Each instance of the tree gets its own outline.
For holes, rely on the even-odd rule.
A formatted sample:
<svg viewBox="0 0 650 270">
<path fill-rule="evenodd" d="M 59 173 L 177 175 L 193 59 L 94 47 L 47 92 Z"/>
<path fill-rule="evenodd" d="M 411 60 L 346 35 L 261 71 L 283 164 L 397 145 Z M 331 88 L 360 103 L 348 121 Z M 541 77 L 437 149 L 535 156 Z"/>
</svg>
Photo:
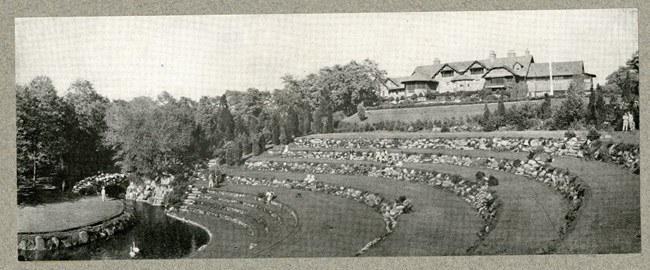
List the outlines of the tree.
<svg viewBox="0 0 650 270">
<path fill-rule="evenodd" d="M 638 98 L 639 94 L 639 69 L 638 65 L 639 61 L 638 51 L 637 51 L 627 60 L 626 65 L 621 67 L 606 77 L 607 85 L 613 86 L 617 86 L 617 89 L 620 89 L 622 95 L 623 101 L 627 103 L 632 102 Z"/>
<path fill-rule="evenodd" d="M 225 94 L 220 97 L 219 113 L 219 117 L 220 117 L 218 126 L 222 133 L 222 137 L 227 140 L 232 140 L 235 134 L 235 124 L 234 119 L 231 113 L 228 105 L 228 101 Z"/>
<path fill-rule="evenodd" d="M 287 115 L 287 135 L 291 138 L 299 137 L 300 135 L 300 127 L 299 118 L 295 109 L 293 105 L 288 108 Z"/>
<path fill-rule="evenodd" d="M 541 119 L 548 119 L 552 117 L 552 106 L 550 94 L 549 96 L 547 92 L 544 95 L 544 100 L 540 105 L 540 106 L 538 110 L 537 117 Z"/>
<path fill-rule="evenodd" d="M 285 145 L 289 143 L 287 133 L 285 128 L 283 127 L 281 127 L 281 130 L 279 138 L 281 143 L 281 144 L 285 144 Z"/>
<path fill-rule="evenodd" d="M 242 145 L 242 151 L 244 155 L 248 154 L 252 152 L 252 144 L 251 144 L 249 136 L 245 133 L 241 133 L 239 136 L 239 141 Z"/>
<path fill-rule="evenodd" d="M 67 146 L 65 138 L 61 136 L 65 126 L 67 115 L 62 101 L 57 95 L 56 90 L 51 80 L 46 76 L 35 77 L 27 86 L 17 86 L 16 99 L 17 132 L 16 136 L 17 146 L 17 160 L 19 181 L 26 181 L 29 176 L 34 182 L 38 175 L 42 175 L 61 172 L 64 166 L 61 161 Z"/>
<path fill-rule="evenodd" d="M 560 129 L 566 129 L 570 127 L 573 123 L 580 121 L 583 117 L 584 113 L 583 104 L 581 97 L 584 90 L 584 81 L 583 76 L 579 75 L 574 77 L 568 88 L 567 93 L 567 99 L 563 101 L 559 109 L 554 116 L 554 122 L 555 128 Z"/>
<path fill-rule="evenodd" d="M 485 103 L 484 109 L 483 120 L 485 121 L 489 121 L 491 118 L 491 113 L 490 111 L 487 103 Z"/>
<path fill-rule="evenodd" d="M 313 134 L 317 134 L 321 133 L 322 129 L 322 124 L 323 118 L 320 109 L 316 109 L 313 114 L 312 131 Z"/>
<path fill-rule="evenodd" d="M 241 164 L 242 154 L 242 153 L 239 142 L 232 141 L 228 141 L 225 146 L 226 150 L 226 161 L 228 165 L 232 166 Z"/>
<path fill-rule="evenodd" d="M 175 175 L 190 171 L 199 163 L 205 161 L 204 156 L 200 154 L 201 146 L 196 138 L 200 130 L 194 121 L 197 104 L 190 99 L 184 98 L 177 100 L 164 91 L 155 101 L 145 97 L 137 97 L 129 102 L 121 101 L 114 102 L 107 111 L 106 120 L 108 126 L 105 143 L 116 150 L 116 159 L 124 172 L 131 172 L 154 179 L 166 173 Z"/>
<path fill-rule="evenodd" d="M 273 114 L 271 121 L 271 140 L 274 145 L 278 145 L 281 143 L 280 140 L 281 125 L 280 122 L 280 116 L 277 112 Z"/>
<path fill-rule="evenodd" d="M 99 171 L 111 170 L 113 165 L 111 158 L 113 154 L 110 150 L 102 144 L 102 134 L 106 131 L 107 127 L 104 118 L 109 105 L 109 100 L 96 92 L 92 84 L 86 80 L 77 80 L 69 87 L 66 95 L 63 99 L 63 106 L 71 110 L 66 114 L 70 116 L 66 118 L 67 126 L 62 136 L 66 138 L 68 147 L 63 159 L 66 165 L 66 179 L 79 180 L 92 175 Z"/>
<path fill-rule="evenodd" d="M 496 126 L 494 117 L 491 113 L 487 104 L 486 102 L 484 109 L 484 113 L 481 119 L 479 124 L 483 127 L 483 131 L 487 131 L 487 132 L 496 130 Z"/>
<path fill-rule="evenodd" d="M 357 114 L 360 121 L 364 121 L 367 118 L 365 112 L 365 106 L 364 108 L 363 103 L 359 103 L 357 106 Z"/>
</svg>

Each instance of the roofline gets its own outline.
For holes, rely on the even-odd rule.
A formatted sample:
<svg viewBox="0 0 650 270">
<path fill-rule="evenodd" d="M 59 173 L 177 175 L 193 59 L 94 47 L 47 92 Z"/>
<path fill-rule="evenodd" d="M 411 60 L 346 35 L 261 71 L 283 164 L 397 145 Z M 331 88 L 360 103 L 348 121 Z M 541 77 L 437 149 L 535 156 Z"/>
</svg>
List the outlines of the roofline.
<svg viewBox="0 0 650 270">
<path fill-rule="evenodd" d="M 501 68 L 505 69 L 513 75 L 516 76 L 523 77 L 519 75 L 512 71 L 509 67 L 505 66 L 500 66 L 498 67 L 494 67 L 488 70 L 488 72 L 487 72 L 480 77 L 485 78 L 486 74 L 487 75 L 493 70 Z"/>
</svg>

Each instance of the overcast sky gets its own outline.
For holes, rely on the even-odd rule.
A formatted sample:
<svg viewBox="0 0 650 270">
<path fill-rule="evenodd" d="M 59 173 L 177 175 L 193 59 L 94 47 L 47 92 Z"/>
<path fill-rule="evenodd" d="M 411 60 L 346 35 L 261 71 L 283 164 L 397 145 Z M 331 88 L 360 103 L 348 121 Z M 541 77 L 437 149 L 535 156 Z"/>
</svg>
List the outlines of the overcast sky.
<svg viewBox="0 0 650 270">
<path fill-rule="evenodd" d="M 605 77 L 625 62 L 638 47 L 637 11 L 633 9 L 604 10 L 392 13 L 348 14 L 311 14 L 123 17 L 16 18 L 16 83 L 25 84 L 38 75 L 50 76 L 60 94 L 76 79 L 83 78 L 92 82 L 99 93 L 113 99 L 130 99 L 136 96 L 155 96 L 165 90 L 177 97 L 184 96 L 196 99 L 204 95 L 215 96 L 227 90 L 244 90 L 253 87 L 263 90 L 282 88 L 281 75 L 288 74 L 303 76 L 324 66 L 344 64 L 352 60 L 374 59 L 391 76 L 408 76 L 416 66 L 431 64 L 436 56 L 444 62 L 483 59 L 487 58 L 490 50 L 496 51 L 498 57 L 505 56 L 510 48 L 520 55 L 528 48 L 537 62 L 584 60 L 586 71 L 597 75 L 597 82 L 604 82 Z"/>
</svg>

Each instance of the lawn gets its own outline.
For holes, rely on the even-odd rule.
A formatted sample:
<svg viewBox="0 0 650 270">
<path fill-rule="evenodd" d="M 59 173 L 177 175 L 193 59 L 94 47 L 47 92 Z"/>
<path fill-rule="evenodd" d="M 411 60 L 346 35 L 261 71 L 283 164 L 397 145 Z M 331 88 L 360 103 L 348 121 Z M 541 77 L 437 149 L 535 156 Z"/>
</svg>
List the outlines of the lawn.
<svg viewBox="0 0 650 270">
<path fill-rule="evenodd" d="M 579 177 L 589 185 L 591 192 L 581 211 L 581 215 L 576 222 L 576 227 L 558 247 L 557 253 L 631 253 L 640 252 L 640 178 L 632 172 L 612 164 L 594 161 L 588 161 L 567 157 L 554 157 L 553 166 L 568 169 Z M 395 149 L 388 149 L 389 151 L 404 152 L 437 153 L 488 157 L 493 156 L 498 158 L 521 159 L 525 158 L 528 153 L 496 152 L 477 150 L 411 149 L 407 150 Z M 545 193 L 549 189 L 541 184 L 528 180 L 531 185 L 530 190 L 533 196 L 518 198 L 508 198 L 511 192 L 499 192 L 507 206 L 517 200 L 536 203 L 534 198 L 546 198 L 546 196 L 537 196 Z M 513 176 L 505 173 L 489 170 L 482 170 L 489 174 L 505 174 L 500 179 L 508 179 Z M 434 169 L 440 169 L 440 165 L 419 164 Z M 501 228 L 507 215 L 502 217 L 497 226 Z M 505 182 L 500 185 L 497 190 L 506 187 Z M 281 160 L 271 156 L 266 156 L 267 159 Z M 497 235 L 495 230 L 495 235 L 488 238 L 487 243 Z M 409 168 L 418 164 L 404 164 Z M 557 197 L 557 194 L 549 194 L 548 197 Z M 463 171 L 449 168 L 458 173 Z M 326 162 L 323 160 L 310 160 L 315 161 Z M 549 205 L 546 210 L 553 209 Z"/>
<path fill-rule="evenodd" d="M 103 203 L 100 196 L 95 197 L 87 197 L 76 201 L 51 204 L 45 204 L 34 206 L 26 206 L 18 208 L 18 233 L 25 233 L 50 232 L 66 230 L 96 223 L 109 219 L 122 213 L 124 209 L 124 203 L 120 200 L 109 199 Z"/>
<path fill-rule="evenodd" d="M 420 256 L 443 255 L 465 255 L 467 249 L 478 241 L 477 233 L 483 224 L 470 205 L 457 196 L 447 191 L 430 187 L 424 187 L 420 184 L 399 181 L 390 179 L 359 176 L 331 175 L 316 175 L 317 181 L 351 187 L 373 192 L 377 192 L 382 196 L 391 200 L 403 195 L 412 200 L 415 205 L 416 212 L 403 215 L 399 218 L 398 226 L 394 233 L 374 247 L 366 254 L 369 256 Z M 285 179 L 303 179 L 306 175 L 299 173 L 244 171 L 230 171 L 229 173 L 248 176 Z M 379 213 L 366 206 L 363 207 L 379 222 L 380 231 L 376 233 L 376 237 L 383 233 L 383 224 Z M 304 198 L 306 192 L 302 192 Z M 303 217 L 299 214 L 301 221 Z M 356 247 L 361 249 L 362 245 Z M 289 243 L 294 243 L 289 239 Z"/>
<path fill-rule="evenodd" d="M 236 257 L 311 257 L 352 256 L 369 241 L 384 233 L 384 226 L 380 214 L 365 205 L 349 199 L 313 192 L 261 186 L 253 186 L 233 184 L 228 184 L 218 189 L 222 190 L 249 194 L 253 195 L 268 190 L 273 190 L 277 196 L 277 201 L 294 209 L 299 219 L 299 227 L 289 236 L 279 235 L 275 242 L 281 242 L 267 249 L 260 245 L 258 250 L 244 251 Z M 212 223 L 220 224 L 219 219 L 209 218 L 197 222 L 211 229 L 213 234 L 228 235 L 232 229 L 245 234 L 245 230 L 239 227 L 224 229 Z M 195 256 L 204 258 L 221 257 L 220 252 L 228 246 L 220 245 L 213 246 L 212 242 L 203 250 L 198 252 Z M 255 240 L 251 237 L 240 237 L 232 244 L 239 249 Z"/>
<path fill-rule="evenodd" d="M 568 209 L 561 197 L 558 193 L 540 183 L 531 180 L 523 176 L 519 176 L 503 172 L 484 169 L 443 164 L 429 164 L 407 163 L 402 167 L 410 169 L 422 169 L 454 174 L 458 174 L 467 179 L 474 179 L 476 172 L 480 170 L 489 175 L 493 175 L 500 180 L 500 185 L 493 188 L 504 203 L 497 227 L 475 252 L 477 254 L 534 254 L 543 249 L 556 246 L 556 242 L 559 237 L 557 231 L 564 221 L 564 216 Z M 323 160 L 307 159 L 273 158 L 268 156 L 267 160 L 294 162 L 350 163 L 380 165 L 379 163 L 364 161 Z M 411 250 L 404 250 L 404 255 L 410 254 Z M 390 180 L 396 182 L 401 186 L 407 183 Z M 449 205 L 450 209 L 457 207 Z M 442 238 L 436 238 L 439 242 Z M 414 184 L 421 187 L 421 184 Z"/>
</svg>

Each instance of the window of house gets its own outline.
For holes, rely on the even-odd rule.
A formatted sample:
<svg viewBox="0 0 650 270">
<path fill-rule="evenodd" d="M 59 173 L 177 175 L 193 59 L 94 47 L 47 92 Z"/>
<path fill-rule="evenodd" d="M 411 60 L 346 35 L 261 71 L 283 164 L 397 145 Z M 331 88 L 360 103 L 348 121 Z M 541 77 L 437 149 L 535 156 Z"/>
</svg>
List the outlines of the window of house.
<svg viewBox="0 0 650 270">
<path fill-rule="evenodd" d="M 514 69 L 516 70 L 520 70 L 523 66 L 521 64 L 517 63 L 514 65 Z"/>
<path fill-rule="evenodd" d="M 492 84 L 498 85 L 499 84 L 504 84 L 504 78 L 492 78 L 491 80 Z"/>
<path fill-rule="evenodd" d="M 454 72 L 452 71 L 442 71 L 442 77 L 449 77 L 453 76 Z"/>
<path fill-rule="evenodd" d="M 474 68 L 470 69 L 470 74 L 473 75 L 483 74 L 484 73 L 484 69 L 482 68 Z"/>
</svg>

